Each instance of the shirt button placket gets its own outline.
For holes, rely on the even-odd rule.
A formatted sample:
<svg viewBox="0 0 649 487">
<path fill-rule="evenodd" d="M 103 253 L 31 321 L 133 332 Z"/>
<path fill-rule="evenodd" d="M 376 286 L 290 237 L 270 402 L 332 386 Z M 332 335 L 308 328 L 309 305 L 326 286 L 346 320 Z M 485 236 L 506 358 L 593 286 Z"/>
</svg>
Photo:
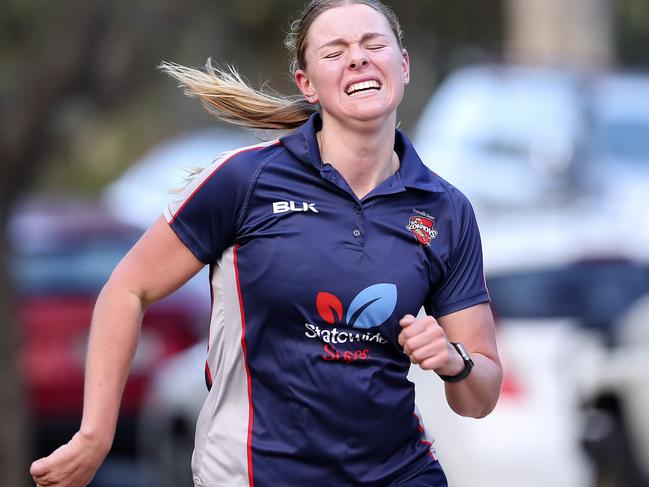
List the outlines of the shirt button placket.
<svg viewBox="0 0 649 487">
<path fill-rule="evenodd" d="M 352 234 L 357 240 L 360 245 L 363 245 L 364 243 L 362 239 L 363 235 L 364 223 L 364 218 L 363 207 L 359 204 L 355 209 L 358 216 L 357 222 L 357 226 L 352 230 Z"/>
</svg>

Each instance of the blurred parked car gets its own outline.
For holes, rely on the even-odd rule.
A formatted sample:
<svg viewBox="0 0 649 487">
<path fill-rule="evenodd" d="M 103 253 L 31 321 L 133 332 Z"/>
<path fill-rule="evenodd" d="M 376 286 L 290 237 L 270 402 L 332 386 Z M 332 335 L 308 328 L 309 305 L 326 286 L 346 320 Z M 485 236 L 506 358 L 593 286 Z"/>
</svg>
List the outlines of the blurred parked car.
<svg viewBox="0 0 649 487">
<path fill-rule="evenodd" d="M 11 261 L 16 291 L 15 311 L 22 338 L 19 353 L 19 364 L 35 441 L 35 455 L 47 454 L 64 442 L 78 429 L 82 407 L 85 352 L 92 311 L 97 295 L 114 267 L 141 235 L 142 230 L 117 221 L 92 203 L 57 199 L 30 200 L 18 206 L 10 222 L 8 232 L 13 250 Z M 155 370 L 167 358 L 194 344 L 202 333 L 209 311 L 209 302 L 201 299 L 189 289 L 185 289 L 150 307 L 145 314 L 140 340 L 129 380 L 124 393 L 118 429 L 113 453 L 133 454 L 135 424 Z"/>
<path fill-rule="evenodd" d="M 593 78 L 589 86 L 589 103 L 592 128 L 589 147 L 589 170 L 586 174 L 594 192 L 600 195 L 607 195 L 612 204 L 629 207 L 649 207 L 649 73 L 619 73 L 614 72 L 602 74 Z"/>
<path fill-rule="evenodd" d="M 431 169 L 463 191 L 477 208 L 501 212 L 509 208 L 530 208 L 541 204 L 548 208 L 573 197 L 577 171 L 582 163 L 585 119 L 582 79 L 575 73 L 555 69 L 490 65 L 479 65 L 464 68 L 452 73 L 441 85 L 431 98 L 418 120 L 413 141 L 422 159 Z"/>
<path fill-rule="evenodd" d="M 573 415 L 577 406 L 585 406 L 585 414 L 569 418 L 555 410 L 548 425 L 562 424 L 556 436 L 557 444 L 550 456 L 569 447 L 572 453 L 562 458 L 575 458 L 579 439 L 594 464 L 594 481 L 600 486 L 649 486 L 649 420 L 646 414 L 649 360 L 647 321 L 639 310 L 649 311 L 640 296 L 648 291 L 646 264 L 649 257 L 649 73 L 599 72 L 590 74 L 559 70 L 508 66 L 472 66 L 452 74 L 432 97 L 418 123 L 415 142 L 424 161 L 435 171 L 463 190 L 474 204 L 485 233 L 485 257 L 495 310 L 501 320 L 500 335 L 507 363 L 511 330 L 525 330 L 517 324 L 522 317 L 533 318 L 539 312 L 529 298 L 542 291 L 533 282 L 553 276 L 555 292 L 539 299 L 549 314 L 539 324 L 539 337 L 529 355 L 552 361 L 569 343 L 572 356 L 562 378 L 549 374 L 558 391 L 570 381 L 574 387 L 564 391 L 563 400 Z M 555 485 L 577 485 L 576 478 L 585 478 L 583 469 L 573 467 L 561 481 L 538 471 L 530 481 Z M 501 272 L 508 265 L 521 266 L 536 274 L 518 274 L 507 294 L 500 297 L 500 284 L 511 279 Z M 552 323 L 566 317 L 567 334 L 555 343 L 549 343 Z M 477 428 L 498 424 L 499 411 L 507 411 L 510 419 L 515 417 L 505 396 L 498 410 Z M 561 290 L 573 299 L 577 296 L 583 308 L 558 307 Z M 518 303 L 523 314 L 512 317 L 502 303 Z M 576 424 L 583 420 L 582 434 L 575 436 Z M 475 480 L 488 471 L 474 468 Z M 530 451 L 530 445 L 519 444 L 519 451 Z M 521 423 L 516 431 L 532 433 Z M 549 459 L 546 447 L 537 454 Z M 451 453 L 449 459 L 460 458 L 460 451 Z M 491 231 L 509 225 L 511 231 Z M 515 371 L 527 370 L 515 361 Z M 553 428 L 545 426 L 544 439 Z M 559 284 L 565 280 L 571 287 L 566 289 Z M 524 382 L 540 382 L 528 376 Z M 505 381 L 506 392 L 513 381 Z M 517 331 L 522 338 L 530 333 Z"/>
</svg>

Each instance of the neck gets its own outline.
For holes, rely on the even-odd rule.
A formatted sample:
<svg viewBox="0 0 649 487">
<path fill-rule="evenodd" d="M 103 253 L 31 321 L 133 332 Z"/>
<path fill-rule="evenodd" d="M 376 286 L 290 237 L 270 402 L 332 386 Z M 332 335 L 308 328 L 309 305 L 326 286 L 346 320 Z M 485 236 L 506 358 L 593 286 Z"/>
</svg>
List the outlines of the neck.
<svg viewBox="0 0 649 487">
<path fill-rule="evenodd" d="M 399 169 L 399 159 L 394 151 L 395 133 L 395 122 L 388 123 L 375 130 L 354 131 L 347 127 L 342 127 L 333 120 L 325 120 L 323 114 L 323 128 L 317 135 L 321 158 L 324 163 L 328 163 L 335 167 L 349 185 L 360 200 Z"/>
</svg>

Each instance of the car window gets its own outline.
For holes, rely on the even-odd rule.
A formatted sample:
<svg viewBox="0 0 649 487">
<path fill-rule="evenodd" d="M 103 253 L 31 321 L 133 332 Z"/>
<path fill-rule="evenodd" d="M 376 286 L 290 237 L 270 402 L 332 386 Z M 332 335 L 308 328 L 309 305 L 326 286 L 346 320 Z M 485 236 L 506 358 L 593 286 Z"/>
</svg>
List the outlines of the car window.
<svg viewBox="0 0 649 487">
<path fill-rule="evenodd" d="M 128 251 L 134 242 L 126 239 L 122 240 L 96 239 L 24 253 L 20 253 L 12 259 L 12 273 L 18 291 L 23 294 L 44 293 L 95 293 L 99 291 L 110 275 L 115 266 Z"/>
<path fill-rule="evenodd" d="M 605 156 L 612 158 L 631 161 L 635 161 L 646 165 L 649 160 L 649 122 L 649 116 L 646 120 L 636 119 L 622 119 L 610 120 L 600 124 L 598 128 L 598 139 L 601 145 L 600 149 Z"/>
<path fill-rule="evenodd" d="M 537 72 L 502 72 L 487 70 L 468 69 L 451 77 L 431 100 L 423 114 L 417 128 L 418 137 L 424 139 L 432 138 L 447 144 L 458 144 L 519 159 L 525 160 L 536 146 L 542 147 L 558 138 L 569 139 L 575 132 L 579 123 L 577 106 L 572 85 L 568 78 Z"/>
<path fill-rule="evenodd" d="M 499 318 L 527 318 L 531 319 L 564 318 L 576 318 L 585 326 L 606 329 L 637 299 L 649 292 L 649 267 L 629 262 L 584 262 L 556 269 L 530 270 L 488 277 L 488 285 L 495 313 Z"/>
</svg>

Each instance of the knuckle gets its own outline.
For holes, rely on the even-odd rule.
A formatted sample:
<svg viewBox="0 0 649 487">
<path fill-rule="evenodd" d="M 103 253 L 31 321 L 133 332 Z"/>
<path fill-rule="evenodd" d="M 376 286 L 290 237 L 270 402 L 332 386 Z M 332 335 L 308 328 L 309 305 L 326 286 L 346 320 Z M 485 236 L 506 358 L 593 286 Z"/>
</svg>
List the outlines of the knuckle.
<svg viewBox="0 0 649 487">
<path fill-rule="evenodd" d="M 428 359 L 423 361 L 418 365 L 424 370 L 434 370 L 436 367 L 433 359 Z"/>
<path fill-rule="evenodd" d="M 441 337 L 445 336 L 445 332 L 444 331 L 439 325 L 435 324 L 430 327 L 432 333 L 437 337 Z"/>
<path fill-rule="evenodd" d="M 420 362 L 424 361 L 430 358 L 431 354 L 427 347 L 423 347 L 425 348 L 420 348 L 414 351 L 413 350 L 412 356 L 418 360 Z"/>
<path fill-rule="evenodd" d="M 426 339 L 429 343 L 433 343 L 437 341 L 440 337 L 438 335 L 435 331 L 436 330 L 428 329 L 425 334 L 426 338 Z"/>
</svg>

